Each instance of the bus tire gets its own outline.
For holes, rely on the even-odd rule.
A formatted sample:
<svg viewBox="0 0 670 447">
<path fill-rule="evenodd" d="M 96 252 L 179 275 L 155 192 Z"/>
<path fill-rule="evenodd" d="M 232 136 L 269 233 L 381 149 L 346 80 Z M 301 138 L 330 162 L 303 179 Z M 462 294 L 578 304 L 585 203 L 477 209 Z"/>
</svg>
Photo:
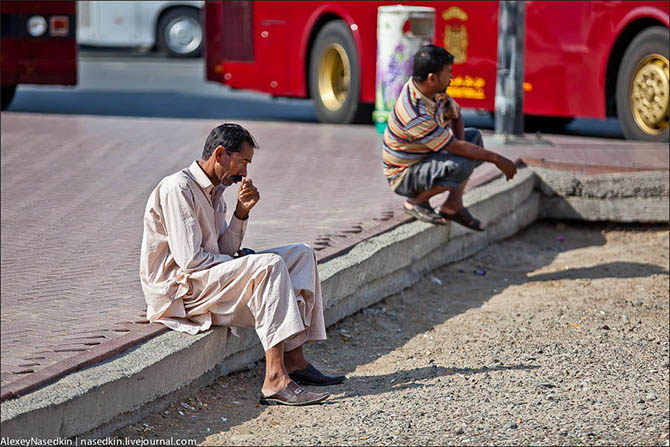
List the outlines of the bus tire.
<svg viewBox="0 0 670 447">
<path fill-rule="evenodd" d="M 185 8 L 181 7 L 168 10 L 160 19 L 157 27 L 156 36 L 157 45 L 159 50 L 165 52 L 172 57 L 200 57 L 202 50 L 204 33 L 199 10 L 192 8 Z"/>
<path fill-rule="evenodd" d="M 309 68 L 309 91 L 314 103 L 317 116 L 320 122 L 327 123 L 351 123 L 361 118 L 357 113 L 359 109 L 359 102 L 361 85 L 360 78 L 360 65 L 355 43 L 347 24 L 340 19 L 327 23 L 317 34 L 313 48 L 310 55 Z"/>
<path fill-rule="evenodd" d="M 667 28 L 656 26 L 645 29 L 636 36 L 625 51 L 617 76 L 616 93 L 617 113 L 622 130 L 626 139 L 665 142 L 670 140 L 669 114 L 670 86 L 668 67 L 668 59 L 670 51 L 670 43 Z"/>
<path fill-rule="evenodd" d="M 11 103 L 14 97 L 17 86 L 15 85 L 3 85 L 1 88 L 1 110 L 6 110 Z"/>
</svg>

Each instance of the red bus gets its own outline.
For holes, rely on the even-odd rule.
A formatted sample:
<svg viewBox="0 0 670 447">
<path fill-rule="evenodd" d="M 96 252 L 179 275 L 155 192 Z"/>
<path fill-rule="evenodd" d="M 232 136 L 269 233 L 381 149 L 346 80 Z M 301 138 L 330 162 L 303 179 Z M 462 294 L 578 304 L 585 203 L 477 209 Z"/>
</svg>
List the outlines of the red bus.
<svg viewBox="0 0 670 447">
<path fill-rule="evenodd" d="M 524 114 L 537 116 L 602 118 L 618 116 L 625 136 L 630 139 L 668 141 L 668 100 L 669 96 L 668 53 L 669 6 L 667 1 L 526 1 Z M 206 3 L 204 14 L 206 33 L 206 78 L 238 89 L 256 90 L 277 96 L 313 99 L 319 120 L 323 122 L 348 123 L 362 117 L 369 119 L 375 97 L 377 7 L 399 3 L 378 1 L 218 1 Z M 495 97 L 498 24 L 498 1 L 419 1 L 406 3 L 412 6 L 430 6 L 436 10 L 434 41 L 455 55 L 454 77 L 448 92 L 464 107 L 494 111 Z"/>
<path fill-rule="evenodd" d="M 1 58 L 2 110 L 6 109 L 13 98 L 17 85 L 22 83 L 39 84 L 77 85 L 76 6 L 76 1 L 4 1 L 0 2 L 1 18 Z"/>
</svg>

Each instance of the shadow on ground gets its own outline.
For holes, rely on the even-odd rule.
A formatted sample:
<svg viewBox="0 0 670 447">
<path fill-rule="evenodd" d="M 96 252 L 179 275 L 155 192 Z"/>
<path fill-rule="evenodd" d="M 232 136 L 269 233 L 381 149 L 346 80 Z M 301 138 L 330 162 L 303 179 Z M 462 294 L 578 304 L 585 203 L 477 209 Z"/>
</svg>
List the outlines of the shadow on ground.
<svg viewBox="0 0 670 447">
<path fill-rule="evenodd" d="M 649 227 L 614 224 L 558 223 L 544 221 L 536 224 L 514 237 L 491 246 L 471 258 L 436 269 L 409 289 L 389 297 L 339 322 L 328 329 L 328 340 L 307 346 L 306 355 L 315 366 L 329 373 L 349 375 L 349 380 L 328 390 L 336 395 L 329 399 L 328 405 L 350 399 L 420 387 L 430 387 L 429 379 L 457 374 L 477 376 L 493 372 L 503 373 L 516 370 L 527 371 L 539 368 L 531 358 L 520 359 L 513 364 L 503 364 L 495 359 L 488 365 L 459 366 L 437 364 L 429 353 L 421 358 L 403 357 L 403 346 L 418 336 L 426 337 L 435 327 L 472 309 L 480 307 L 505 288 L 530 281 L 549 283 L 563 279 L 586 280 L 598 278 L 644 277 L 669 273 L 658 266 L 628 262 L 606 262 L 586 268 L 578 268 L 548 273 L 534 273 L 555 261 L 560 253 L 587 247 L 605 245 L 603 231 L 617 228 L 643 230 Z M 257 404 L 264 373 L 264 362 L 259 361 L 248 370 L 222 377 L 190 398 L 176 403 L 167 409 L 146 418 L 141 422 L 117 431 L 116 436 L 163 438 L 171 436 L 195 439 L 200 442 L 213 433 L 222 432 L 261 416 L 265 408 Z M 366 375 L 352 374 L 360 365 L 368 365 L 389 354 L 391 360 L 402 358 L 417 364 L 415 368 L 398 370 L 389 374 Z"/>
<path fill-rule="evenodd" d="M 210 96 L 170 91 L 121 91 L 61 89 L 45 90 L 18 90 L 15 98 L 8 111 L 17 112 L 120 116 L 166 118 L 207 119 L 233 119 L 311 122 L 317 121 L 312 102 L 307 100 L 278 99 L 274 100 L 263 97 L 248 97 L 244 95 Z"/>
</svg>

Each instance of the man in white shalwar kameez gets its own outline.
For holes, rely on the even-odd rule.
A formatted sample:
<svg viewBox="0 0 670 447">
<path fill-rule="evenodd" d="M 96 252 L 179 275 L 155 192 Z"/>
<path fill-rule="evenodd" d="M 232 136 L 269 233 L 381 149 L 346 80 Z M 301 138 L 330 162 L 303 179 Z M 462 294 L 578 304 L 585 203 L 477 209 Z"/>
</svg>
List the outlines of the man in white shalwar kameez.
<svg viewBox="0 0 670 447">
<path fill-rule="evenodd" d="M 257 145 L 250 133 L 240 125 L 227 123 L 213 129 L 206 141 L 201 160 L 194 161 L 189 167 L 163 179 L 150 195 L 144 215 L 144 230 L 141 250 L 140 277 L 147 305 L 148 321 L 161 323 L 175 330 L 195 334 L 216 325 L 235 327 L 254 326 L 265 351 L 266 373 L 261 392 L 261 404 L 305 405 L 323 401 L 329 394 L 306 391 L 299 385 L 330 385 L 343 382 L 344 376 L 325 376 L 304 359 L 302 344 L 326 339 L 319 275 L 313 250 L 307 244 L 296 244 L 250 254 L 240 251 L 250 211 L 260 199 L 259 192 L 247 175 L 247 165 L 251 163 Z M 224 188 L 240 181 L 237 204 L 229 223 L 226 222 L 226 205 L 223 199 Z"/>
</svg>

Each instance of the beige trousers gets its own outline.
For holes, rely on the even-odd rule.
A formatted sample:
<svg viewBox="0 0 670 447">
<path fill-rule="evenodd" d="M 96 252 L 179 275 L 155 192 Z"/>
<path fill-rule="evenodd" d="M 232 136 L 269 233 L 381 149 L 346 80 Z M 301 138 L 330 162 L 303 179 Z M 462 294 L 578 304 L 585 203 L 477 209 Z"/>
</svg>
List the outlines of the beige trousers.
<svg viewBox="0 0 670 447">
<path fill-rule="evenodd" d="M 308 342 L 326 339 L 320 283 L 314 251 L 307 244 L 295 244 L 266 250 L 231 260 L 191 274 L 188 279 L 190 290 L 182 299 L 186 318 L 176 318 L 167 311 L 158 321 L 173 329 L 193 333 L 208 329 L 213 325 L 236 327 L 254 327 L 265 351 L 281 342 L 285 342 L 285 350 L 290 351 Z"/>
</svg>

